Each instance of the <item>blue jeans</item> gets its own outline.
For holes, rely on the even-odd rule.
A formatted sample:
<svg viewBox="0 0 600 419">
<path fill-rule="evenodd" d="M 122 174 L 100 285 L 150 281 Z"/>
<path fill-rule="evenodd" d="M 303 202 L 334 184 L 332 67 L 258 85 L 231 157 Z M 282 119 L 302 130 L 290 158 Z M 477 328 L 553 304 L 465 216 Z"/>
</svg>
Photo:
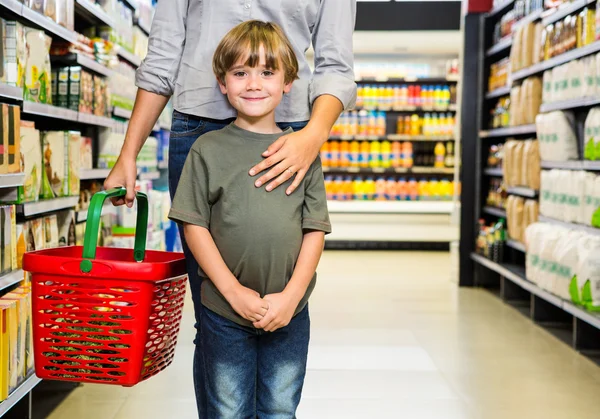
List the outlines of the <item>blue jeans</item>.
<svg viewBox="0 0 600 419">
<path fill-rule="evenodd" d="M 201 320 L 202 347 L 205 365 L 205 386 L 207 398 L 207 417 L 211 419 L 293 419 L 300 399 L 305 376 L 310 332 L 310 320 L 307 306 L 291 320 L 288 326 L 272 332 L 241 326 L 205 308 Z"/>
<path fill-rule="evenodd" d="M 202 135 L 208 132 L 221 129 L 231 123 L 234 119 L 221 121 L 209 120 L 174 111 L 173 115 L 169 146 L 169 189 L 172 200 L 175 193 L 186 158 L 194 142 Z M 179 227 L 182 245 L 186 259 L 187 269 L 195 312 L 196 327 L 196 336 L 194 342 L 196 346 L 194 355 L 193 370 L 195 392 L 199 415 L 199 419 L 204 419 L 208 417 L 206 413 L 206 393 L 204 389 L 204 365 L 200 345 L 202 341 L 200 327 L 204 308 L 201 303 L 201 279 L 198 275 L 198 265 L 186 244 L 182 226 Z M 289 127 L 297 131 L 305 127 L 308 122 L 279 123 L 280 128 L 285 129 Z"/>
</svg>

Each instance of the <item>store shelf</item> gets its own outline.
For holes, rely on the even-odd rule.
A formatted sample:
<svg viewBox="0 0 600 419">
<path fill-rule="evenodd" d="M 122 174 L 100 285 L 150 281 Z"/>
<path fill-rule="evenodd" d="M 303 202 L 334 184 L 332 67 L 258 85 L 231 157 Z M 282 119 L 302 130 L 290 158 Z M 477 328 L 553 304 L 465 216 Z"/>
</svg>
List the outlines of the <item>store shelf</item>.
<svg viewBox="0 0 600 419">
<path fill-rule="evenodd" d="M 0 82 L 0 98 L 22 101 L 23 99 L 23 88 L 9 85 Z"/>
<path fill-rule="evenodd" d="M 21 269 L 19 269 L 14 271 L 0 277 L 0 291 L 4 290 L 24 280 L 24 271 Z"/>
<path fill-rule="evenodd" d="M 530 188 L 522 187 L 508 187 L 507 189 L 507 193 L 512 195 L 516 195 L 528 198 L 534 198 L 538 196 L 538 191 L 534 190 Z"/>
<path fill-rule="evenodd" d="M 24 185 L 25 173 L 15 173 L 13 174 L 0 174 L 0 188 L 12 188 Z"/>
<path fill-rule="evenodd" d="M 106 179 L 110 173 L 111 169 L 84 169 L 80 170 L 80 179 L 83 180 L 93 180 Z"/>
<path fill-rule="evenodd" d="M 550 24 L 552 24 L 568 16 L 577 12 L 587 6 L 596 3 L 596 0 L 576 0 L 569 3 L 565 3 L 560 7 L 549 10 L 554 10 L 554 12 L 542 18 L 542 24 L 544 27 Z"/>
<path fill-rule="evenodd" d="M 536 133 L 536 126 L 534 123 L 529 125 L 524 125 L 512 127 L 501 128 L 493 129 L 485 131 L 480 131 L 480 137 L 483 138 L 500 137 L 504 137 L 518 135 L 527 135 Z"/>
<path fill-rule="evenodd" d="M 87 20 L 92 23 L 99 26 L 108 26 L 112 28 L 116 28 L 116 24 L 112 19 L 99 5 L 94 3 L 90 0 L 76 0 L 76 5 L 75 3 L 76 10 L 79 14 L 84 15 Z"/>
<path fill-rule="evenodd" d="M 123 3 L 133 10 L 134 11 L 136 11 L 138 7 L 137 0 L 123 0 Z"/>
<path fill-rule="evenodd" d="M 0 418 L 5 414 L 14 406 L 36 386 L 43 380 L 34 375 L 32 375 L 24 381 L 15 391 L 8 396 L 8 398 L 0 403 Z"/>
<path fill-rule="evenodd" d="M 510 95 L 511 90 L 511 86 L 504 86 L 506 87 L 499 88 L 487 93 L 486 95 L 486 99 L 495 99 L 501 97 Z"/>
<path fill-rule="evenodd" d="M 524 244 L 520 242 L 514 240 L 510 240 L 510 239 L 506 241 L 506 244 L 507 246 L 522 252 L 525 253 L 526 253 L 526 248 Z"/>
<path fill-rule="evenodd" d="M 148 23 L 142 20 L 139 20 L 139 18 L 135 24 L 137 26 L 148 36 L 150 35 L 151 27 L 151 23 Z"/>
<path fill-rule="evenodd" d="M 500 14 L 508 10 L 508 8 L 512 6 L 514 4 L 514 0 L 508 0 L 495 7 L 489 12 L 488 11 L 487 17 L 490 18 Z"/>
<path fill-rule="evenodd" d="M 582 98 L 580 99 L 575 99 L 544 104 L 541 105 L 540 109 L 540 113 L 543 113 L 560 110 L 566 110 L 587 107 L 591 107 L 595 106 L 600 105 L 600 99 L 596 98 Z"/>
<path fill-rule="evenodd" d="M 328 201 L 328 208 L 330 213 L 334 213 L 387 214 L 452 214 L 454 207 L 454 203 L 450 201 L 449 202 L 439 201 L 434 202 L 422 201 Z"/>
<path fill-rule="evenodd" d="M 78 122 L 79 120 L 78 112 L 68 109 L 51 105 L 43 104 L 32 102 L 25 101 L 23 104 L 23 108 L 22 112 L 25 114 L 36 115 L 52 118 L 70 121 Z"/>
<path fill-rule="evenodd" d="M 490 57 L 510 49 L 512 45 L 513 42 L 512 35 L 510 35 L 505 37 L 498 42 L 493 46 L 486 51 L 486 57 Z"/>
<path fill-rule="evenodd" d="M 557 162 L 551 161 L 541 161 L 541 169 L 553 169 L 576 170 L 583 170 L 584 166 L 584 161 L 561 161 Z M 599 169 L 600 171 L 600 166 Z"/>
<path fill-rule="evenodd" d="M 592 235 L 600 236 L 600 228 L 596 228 L 591 226 L 574 223 L 567 222 L 548 217 L 541 215 L 537 218 L 539 222 L 545 222 L 543 223 L 551 224 L 565 228 L 585 232 Z"/>
<path fill-rule="evenodd" d="M 535 11 L 526 16 L 514 24 L 512 28 L 512 32 L 515 33 L 516 31 L 520 26 L 540 20 L 545 11 L 543 9 L 539 9 Z"/>
<path fill-rule="evenodd" d="M 381 136 L 369 135 L 365 136 L 361 135 L 351 135 L 331 136 L 328 140 L 341 141 L 382 141 L 386 140 L 391 141 L 431 141 L 435 142 L 442 141 L 453 141 L 455 137 L 451 136 L 438 136 L 434 137 L 430 136 L 417 136 L 397 134 L 391 134 L 389 135 Z"/>
<path fill-rule="evenodd" d="M 142 59 L 136 55 L 126 50 L 122 47 L 119 47 L 118 53 L 116 54 L 122 58 L 127 61 L 131 64 L 136 67 L 138 67 L 141 65 Z"/>
<path fill-rule="evenodd" d="M 506 218 L 507 215 L 505 210 L 503 209 L 490 206 L 486 206 L 483 208 L 483 212 L 488 214 L 502 218 Z"/>
<path fill-rule="evenodd" d="M 23 7 L 23 3 L 22 3 L 16 0 L 0 0 L 0 5 L 6 8 L 16 14 L 20 16 L 22 15 Z"/>
<path fill-rule="evenodd" d="M 130 119 L 132 114 L 132 111 L 118 107 L 114 107 L 113 110 L 113 114 L 114 116 L 126 119 Z"/>
<path fill-rule="evenodd" d="M 491 176 L 502 177 L 503 175 L 503 169 L 501 168 L 485 168 L 484 170 L 484 174 Z"/>
<path fill-rule="evenodd" d="M 472 253 L 471 256 L 472 260 L 499 274 L 534 295 L 567 312 L 577 318 L 587 323 L 596 328 L 600 328 L 600 315 L 585 310 L 575 305 L 569 301 L 564 300 L 552 294 L 526 279 L 525 269 L 516 265 L 500 264 L 492 261 L 478 254 Z"/>
<path fill-rule="evenodd" d="M 60 56 L 51 56 L 51 61 L 54 63 L 62 63 L 70 65 L 78 65 L 90 71 L 103 76 L 108 77 L 112 74 L 112 70 L 105 66 L 97 62 L 93 59 L 89 57 L 82 54 L 76 53 Z"/>
<path fill-rule="evenodd" d="M 23 204 L 19 204 L 16 206 L 17 210 L 17 215 L 25 217 L 28 217 L 36 215 L 75 207 L 78 203 L 80 197 L 62 197 L 64 198 L 59 198 L 28 203 Z"/>
<path fill-rule="evenodd" d="M 438 112 L 457 112 L 457 104 L 450 104 L 449 106 L 443 107 L 433 107 L 411 106 L 393 107 L 387 106 L 361 107 L 357 107 L 353 110 L 359 111 L 363 110 L 368 111 L 395 112 L 417 112 L 421 113 Z"/>
<path fill-rule="evenodd" d="M 555 67 L 559 65 L 567 63 L 576 59 L 590 55 L 600 51 L 600 40 L 583 47 L 566 52 L 560 55 L 527 68 L 516 72 L 512 74 L 512 80 L 517 81 Z"/>
<path fill-rule="evenodd" d="M 152 171 L 150 172 L 144 172 L 139 174 L 138 176 L 139 180 L 156 180 L 160 178 L 160 172 L 158 171 Z"/>
<path fill-rule="evenodd" d="M 411 83 L 434 84 L 457 83 L 459 79 L 456 77 L 449 76 L 447 77 L 412 77 L 398 78 L 392 77 L 383 76 L 379 77 L 366 77 L 362 78 L 358 77 L 355 81 L 358 83 Z"/>
<path fill-rule="evenodd" d="M 323 173 L 335 173 L 358 174 L 445 174 L 450 175 L 454 174 L 455 168 L 444 168 L 422 167 L 416 166 L 418 167 L 406 168 L 373 168 L 339 167 L 335 168 L 331 167 L 323 167 Z"/>
<path fill-rule="evenodd" d="M 89 125 L 92 125 L 101 127 L 112 128 L 115 126 L 115 122 L 112 118 L 82 113 L 78 113 L 78 122 Z"/>
<path fill-rule="evenodd" d="M 77 33 L 66 28 L 58 24 L 48 17 L 33 10 L 23 5 L 22 16 L 31 23 L 40 27 L 50 34 L 55 35 L 70 43 L 76 43 L 78 38 Z"/>
</svg>

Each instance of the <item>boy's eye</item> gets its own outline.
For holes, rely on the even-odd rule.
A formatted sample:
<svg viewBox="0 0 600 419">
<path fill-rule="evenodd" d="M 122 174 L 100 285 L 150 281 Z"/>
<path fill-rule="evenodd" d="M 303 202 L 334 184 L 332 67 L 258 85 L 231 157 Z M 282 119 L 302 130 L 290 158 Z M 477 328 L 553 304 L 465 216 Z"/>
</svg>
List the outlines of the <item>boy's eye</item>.
<svg viewBox="0 0 600 419">
<path fill-rule="evenodd" d="M 275 74 L 273 72 L 269 70 L 265 70 L 264 72 L 263 70 L 263 75 L 266 76 L 271 76 Z"/>
<path fill-rule="evenodd" d="M 241 71 L 237 71 L 239 72 L 235 72 L 234 75 L 236 77 L 243 77 L 245 74 L 245 72 Z"/>
</svg>

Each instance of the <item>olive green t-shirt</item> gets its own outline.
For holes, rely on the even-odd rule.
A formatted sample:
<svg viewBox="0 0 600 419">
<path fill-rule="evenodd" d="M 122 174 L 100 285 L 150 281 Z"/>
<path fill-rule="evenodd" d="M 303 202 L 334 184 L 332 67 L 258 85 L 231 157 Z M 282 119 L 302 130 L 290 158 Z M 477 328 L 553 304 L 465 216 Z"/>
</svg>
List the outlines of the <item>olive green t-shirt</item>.
<svg viewBox="0 0 600 419">
<path fill-rule="evenodd" d="M 331 233 L 321 162 L 319 158 L 313 163 L 298 189 L 288 197 L 285 192 L 291 180 L 270 192 L 254 186 L 257 177 L 248 176 L 248 171 L 260 160 L 265 149 L 282 135 L 292 133 L 291 129 L 279 134 L 260 134 L 241 129 L 233 123 L 223 129 L 204 134 L 193 145 L 185 163 L 169 215 L 176 222 L 197 225 L 209 230 L 227 266 L 242 285 L 258 292 L 262 296 L 283 291 L 291 277 L 300 252 L 304 232 L 316 230 Z M 241 325 L 252 327 L 252 323 L 237 314 L 200 268 L 199 275 L 204 278 L 201 289 L 203 305 L 218 314 Z M 305 306 L 316 282 L 315 274 L 304 297 L 297 308 L 295 314 L 299 313 Z"/>
</svg>

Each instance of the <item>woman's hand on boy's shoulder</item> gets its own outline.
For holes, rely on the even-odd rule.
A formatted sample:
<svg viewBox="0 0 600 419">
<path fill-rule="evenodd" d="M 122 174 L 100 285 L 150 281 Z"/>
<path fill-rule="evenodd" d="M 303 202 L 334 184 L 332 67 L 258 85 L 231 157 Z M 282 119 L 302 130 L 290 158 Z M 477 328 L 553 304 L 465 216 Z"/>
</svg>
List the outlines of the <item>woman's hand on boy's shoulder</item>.
<svg viewBox="0 0 600 419">
<path fill-rule="evenodd" d="M 259 321 L 253 324 L 255 328 L 264 330 L 268 332 L 273 332 L 288 325 L 290 322 L 298 305 L 298 300 L 288 293 L 283 292 L 267 295 L 262 299 L 268 303 L 268 310 L 264 317 Z"/>
<path fill-rule="evenodd" d="M 266 186 L 266 190 L 270 191 L 278 187 L 289 180 L 290 178 L 295 177 L 291 185 L 287 189 L 285 193 L 289 195 L 296 190 L 308 172 L 312 164 L 315 160 L 323 143 L 327 140 L 328 133 L 315 130 L 308 126 L 301 130 L 281 137 L 271 145 L 263 155 L 265 159 L 250 170 L 250 175 L 253 176 L 261 172 L 270 168 L 268 172 L 260 177 L 255 183 L 255 187 L 260 187 L 273 180 L 273 181 Z"/>
</svg>

